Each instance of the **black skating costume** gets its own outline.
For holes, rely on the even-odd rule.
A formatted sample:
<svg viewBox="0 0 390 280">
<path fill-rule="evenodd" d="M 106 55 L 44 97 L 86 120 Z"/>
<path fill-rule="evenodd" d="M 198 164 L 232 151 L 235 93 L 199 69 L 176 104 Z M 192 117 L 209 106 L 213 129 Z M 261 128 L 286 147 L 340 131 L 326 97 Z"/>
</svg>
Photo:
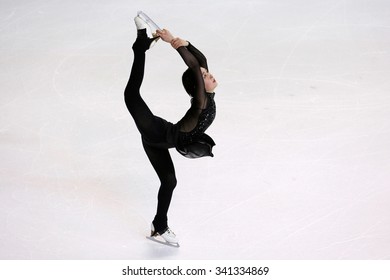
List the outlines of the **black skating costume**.
<svg viewBox="0 0 390 280">
<path fill-rule="evenodd" d="M 212 148 L 215 144 L 212 138 L 205 134 L 206 129 L 211 125 L 215 117 L 216 109 L 214 98 L 214 93 L 206 93 L 200 65 L 208 70 L 207 61 L 204 55 L 192 45 L 185 47 L 179 47 L 177 50 L 187 66 L 191 69 L 196 81 L 196 91 L 191 101 L 191 106 L 182 119 L 175 124 L 169 122 L 153 114 L 145 103 L 140 94 L 140 88 L 144 77 L 145 57 L 145 52 L 149 48 L 151 40 L 146 36 L 146 30 L 138 30 L 138 35 L 133 47 L 134 55 L 134 59 L 129 80 L 125 90 L 125 103 L 142 137 L 142 141 L 144 149 L 161 182 L 158 194 L 158 199 L 157 212 L 153 222 L 154 227 L 157 232 L 162 233 L 168 228 L 167 214 L 174 189 L 177 183 L 175 173 L 174 166 L 170 155 L 168 149 L 175 148 L 181 155 L 191 158 L 196 158 L 206 156 L 213 156 L 212 152 Z"/>
</svg>

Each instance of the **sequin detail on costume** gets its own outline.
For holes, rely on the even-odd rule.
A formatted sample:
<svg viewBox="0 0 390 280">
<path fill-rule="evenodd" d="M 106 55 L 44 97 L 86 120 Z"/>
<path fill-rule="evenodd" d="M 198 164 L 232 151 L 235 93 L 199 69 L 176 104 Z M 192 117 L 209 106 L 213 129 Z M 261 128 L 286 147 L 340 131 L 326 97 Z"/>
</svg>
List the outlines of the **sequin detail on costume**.
<svg viewBox="0 0 390 280">
<path fill-rule="evenodd" d="M 181 145 L 185 145 L 193 142 L 198 137 L 206 131 L 208 127 L 212 124 L 215 118 L 216 114 L 216 105 L 214 99 L 214 92 L 213 94 L 209 94 L 208 100 L 208 104 L 206 108 L 202 110 L 201 114 L 199 116 L 198 121 L 196 126 L 192 131 L 188 132 L 180 132 L 179 139 L 179 141 Z"/>
</svg>

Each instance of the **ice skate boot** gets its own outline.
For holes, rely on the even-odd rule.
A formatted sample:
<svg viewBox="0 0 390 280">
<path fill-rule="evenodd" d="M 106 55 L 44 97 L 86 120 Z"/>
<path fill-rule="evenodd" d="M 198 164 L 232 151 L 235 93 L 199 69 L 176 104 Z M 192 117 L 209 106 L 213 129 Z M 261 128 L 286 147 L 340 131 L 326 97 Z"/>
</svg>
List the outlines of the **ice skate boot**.
<svg viewBox="0 0 390 280">
<path fill-rule="evenodd" d="M 155 231 L 153 224 L 151 226 L 151 236 L 147 238 L 158 243 L 174 247 L 180 247 L 178 240 L 176 236 L 172 230 L 168 227 L 164 230 L 165 231 L 159 232 Z"/>
<path fill-rule="evenodd" d="M 134 20 L 136 24 L 137 28 L 137 38 L 132 47 L 134 51 L 139 51 L 144 52 L 150 48 L 159 37 L 149 38 L 147 35 L 147 30 L 144 25 L 143 21 L 141 20 L 137 17 L 135 17 Z"/>
<path fill-rule="evenodd" d="M 161 29 L 160 27 L 143 12 L 139 11 L 134 19 L 138 30 L 146 29 L 147 33 L 147 36 L 154 39 L 150 47 L 152 47 L 159 38 L 157 35 L 156 31 Z"/>
</svg>

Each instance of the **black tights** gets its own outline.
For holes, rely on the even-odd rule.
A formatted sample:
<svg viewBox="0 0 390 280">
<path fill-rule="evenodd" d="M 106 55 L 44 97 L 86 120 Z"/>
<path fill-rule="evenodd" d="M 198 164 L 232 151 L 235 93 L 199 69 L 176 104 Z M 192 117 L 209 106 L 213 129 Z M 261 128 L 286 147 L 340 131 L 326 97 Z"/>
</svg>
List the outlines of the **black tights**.
<svg viewBox="0 0 390 280">
<path fill-rule="evenodd" d="M 144 77 L 145 59 L 145 53 L 146 49 L 142 47 L 145 39 L 139 36 L 133 46 L 134 54 L 134 59 L 129 80 L 125 90 L 125 102 L 128 109 L 133 118 L 138 129 L 142 136 L 142 141 L 144 149 L 150 161 L 158 176 L 161 183 L 158 194 L 157 212 L 153 222 L 156 231 L 163 232 L 168 226 L 167 219 L 167 215 L 173 192 L 177 182 L 176 179 L 174 166 L 168 150 L 169 147 L 174 147 L 169 144 L 158 146 L 153 143 L 160 144 L 166 142 L 166 121 L 153 115 L 149 108 L 140 95 L 140 88 Z"/>
</svg>

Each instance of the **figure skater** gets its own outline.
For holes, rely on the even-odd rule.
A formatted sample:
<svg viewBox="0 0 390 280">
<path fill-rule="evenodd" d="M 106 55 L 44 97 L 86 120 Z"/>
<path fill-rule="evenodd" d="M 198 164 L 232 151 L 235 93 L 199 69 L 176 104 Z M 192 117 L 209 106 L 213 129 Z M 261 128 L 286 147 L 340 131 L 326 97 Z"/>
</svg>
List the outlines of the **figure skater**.
<svg viewBox="0 0 390 280">
<path fill-rule="evenodd" d="M 134 19 L 137 29 L 137 37 L 132 47 L 134 54 L 134 59 L 129 80 L 124 92 L 126 105 L 140 133 L 144 149 L 161 183 L 158 193 L 157 211 L 151 226 L 151 239 L 161 236 L 167 245 L 179 246 L 177 237 L 169 227 L 167 215 L 173 192 L 177 184 L 174 166 L 168 149 L 175 148 L 182 155 L 189 158 L 197 158 L 205 156 L 213 156 L 212 149 L 215 144 L 212 138 L 203 132 L 214 122 L 216 111 L 214 99 L 214 90 L 217 86 L 217 82 L 208 71 L 207 61 L 204 55 L 189 42 L 175 37 L 167 29 L 157 30 L 157 36 L 150 35 L 146 32 L 149 27 L 147 21 L 139 15 Z M 182 79 L 185 90 L 191 97 L 191 106 L 180 121 L 174 124 L 154 115 L 150 110 L 140 95 L 140 88 L 144 77 L 145 55 L 152 42 L 159 38 L 170 44 L 179 54 L 188 68 L 183 74 Z"/>
</svg>

